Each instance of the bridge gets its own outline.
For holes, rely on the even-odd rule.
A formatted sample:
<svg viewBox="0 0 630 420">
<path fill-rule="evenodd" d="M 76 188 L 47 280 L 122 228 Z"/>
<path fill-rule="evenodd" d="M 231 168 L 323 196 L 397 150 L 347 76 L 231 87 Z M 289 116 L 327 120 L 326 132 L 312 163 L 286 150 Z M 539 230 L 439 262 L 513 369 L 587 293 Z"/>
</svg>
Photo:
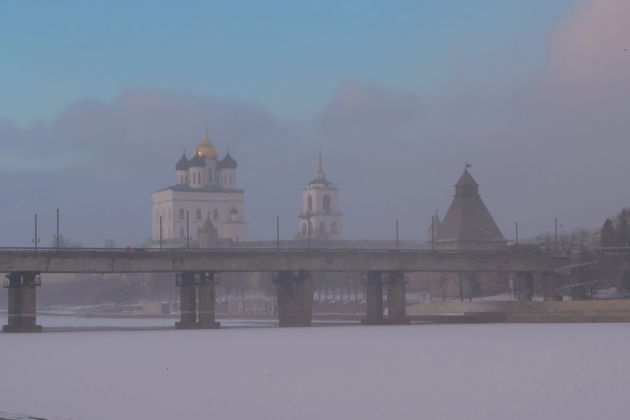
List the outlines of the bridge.
<svg viewBox="0 0 630 420">
<path fill-rule="evenodd" d="M 600 253 L 576 256 L 537 252 L 520 252 L 516 250 L 484 251 L 455 251 L 384 249 L 176 249 L 26 249 L 0 249 L 0 272 L 8 273 L 5 285 L 8 289 L 8 324 L 2 328 L 8 332 L 34 332 L 42 330 L 36 323 L 36 287 L 40 285 L 39 273 L 175 273 L 180 291 L 180 321 L 176 323 L 176 328 L 218 328 L 214 312 L 215 287 L 214 274 L 220 272 L 276 272 L 278 312 L 280 326 L 307 326 L 311 324 L 313 293 L 312 272 L 365 272 L 366 302 L 366 315 L 363 324 L 403 324 L 409 322 L 405 312 L 405 272 L 448 272 L 469 273 L 502 272 L 542 278 L 554 273 L 566 273 L 575 270 L 608 271 L 630 271 L 630 259 L 627 253 L 615 255 Z M 388 315 L 384 316 L 385 304 Z"/>
</svg>

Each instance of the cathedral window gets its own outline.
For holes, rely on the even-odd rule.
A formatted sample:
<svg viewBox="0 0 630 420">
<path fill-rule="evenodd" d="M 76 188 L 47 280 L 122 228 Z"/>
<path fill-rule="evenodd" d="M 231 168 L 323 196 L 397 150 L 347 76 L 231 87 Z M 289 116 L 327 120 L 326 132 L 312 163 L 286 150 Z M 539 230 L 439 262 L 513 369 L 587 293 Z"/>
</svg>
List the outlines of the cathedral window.
<svg viewBox="0 0 630 420">
<path fill-rule="evenodd" d="M 323 200 L 323 211 L 326 213 L 330 213 L 330 196 L 328 195 L 324 195 Z"/>
<path fill-rule="evenodd" d="M 184 228 L 182 227 L 180 227 L 180 237 L 183 238 L 184 238 L 185 234 L 184 233 Z"/>
<path fill-rule="evenodd" d="M 302 236 L 305 237 L 307 236 L 307 225 L 304 221 L 302 224 Z"/>
<path fill-rule="evenodd" d="M 326 232 L 325 222 L 321 221 L 323 222 L 320 222 L 319 230 L 320 234 L 325 234 Z"/>
<path fill-rule="evenodd" d="M 179 217 L 180 219 L 184 219 L 185 217 L 185 213 L 184 209 L 180 209 L 179 212 Z"/>
<path fill-rule="evenodd" d="M 212 183 L 212 172 L 213 171 L 209 170 L 209 183 Z"/>
<path fill-rule="evenodd" d="M 196 217 L 199 221 L 201 218 L 201 211 L 202 210 L 198 209 L 196 211 Z"/>
<path fill-rule="evenodd" d="M 307 210 L 310 214 L 313 210 L 313 207 L 312 196 L 309 195 L 307 198 Z"/>
<path fill-rule="evenodd" d="M 331 232 L 332 234 L 336 234 L 338 233 L 338 229 L 337 224 L 336 222 L 332 222 L 331 225 Z"/>
</svg>

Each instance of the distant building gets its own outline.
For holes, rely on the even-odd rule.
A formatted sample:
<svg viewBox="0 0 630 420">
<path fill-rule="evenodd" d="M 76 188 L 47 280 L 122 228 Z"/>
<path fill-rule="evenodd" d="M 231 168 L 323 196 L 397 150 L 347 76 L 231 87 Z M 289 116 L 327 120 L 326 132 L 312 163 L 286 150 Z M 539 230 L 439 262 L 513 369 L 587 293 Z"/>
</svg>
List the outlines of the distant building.
<svg viewBox="0 0 630 420">
<path fill-rule="evenodd" d="M 160 239 L 160 215 L 162 219 L 162 241 L 178 244 L 185 242 L 187 230 L 191 240 L 196 242 L 200 240 L 205 243 L 219 240 L 246 241 L 246 225 L 244 217 L 244 191 L 236 188 L 236 177 L 237 163 L 228 151 L 223 159 L 219 160 L 217 151 L 210 141 L 206 132 L 193 157 L 189 160 L 184 153 L 175 166 L 177 184 L 152 193 L 152 238 L 155 243 Z"/>
<path fill-rule="evenodd" d="M 478 191 L 478 185 L 466 168 L 464 172 L 455 186 L 455 196 L 444 218 L 437 231 L 435 239 L 435 245 L 437 249 L 450 250 L 493 250 L 505 247 L 507 242 L 481 198 Z"/>
<path fill-rule="evenodd" d="M 299 233 L 295 236 L 299 239 L 306 239 L 310 236 L 313 239 L 329 239 L 336 240 L 342 238 L 342 214 L 339 207 L 339 191 L 332 182 L 327 179 L 325 173 L 322 168 L 322 158 L 320 149 L 318 164 L 318 169 L 313 180 L 309 182 L 303 190 L 302 197 L 303 200 L 302 211 L 299 215 Z"/>
</svg>

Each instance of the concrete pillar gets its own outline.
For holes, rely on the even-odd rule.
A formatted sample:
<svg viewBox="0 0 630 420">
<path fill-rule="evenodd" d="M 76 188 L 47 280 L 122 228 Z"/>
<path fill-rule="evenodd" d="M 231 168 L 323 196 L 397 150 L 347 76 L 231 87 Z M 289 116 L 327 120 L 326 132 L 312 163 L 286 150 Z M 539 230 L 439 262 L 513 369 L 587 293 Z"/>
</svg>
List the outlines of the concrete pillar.
<svg viewBox="0 0 630 420">
<path fill-rule="evenodd" d="M 8 281 L 6 285 L 8 289 L 8 324 L 2 327 L 4 332 L 41 332 L 42 327 L 36 324 L 36 287 L 39 285 L 37 279 L 37 273 L 31 272 L 15 272 L 7 275 Z"/>
<path fill-rule="evenodd" d="M 562 295 L 558 292 L 557 288 L 560 282 L 557 280 L 558 275 L 551 272 L 540 272 L 538 273 L 533 273 L 534 279 L 535 288 L 536 288 L 536 284 L 540 284 L 540 288 L 544 301 L 562 301 Z"/>
<path fill-rule="evenodd" d="M 198 327 L 197 322 L 197 297 L 194 272 L 185 272 L 180 274 L 177 284 L 180 288 L 180 321 L 175 323 L 175 329 L 193 329 Z"/>
<path fill-rule="evenodd" d="M 387 324 L 409 324 L 409 319 L 406 315 L 405 284 L 404 277 L 404 273 L 399 271 L 389 272 L 389 280 L 387 284 L 387 301 L 388 313 Z"/>
<path fill-rule="evenodd" d="M 198 328 L 208 329 L 219 328 L 220 324 L 215 321 L 215 289 L 214 272 L 200 272 L 199 275 L 198 298 Z"/>
<path fill-rule="evenodd" d="M 361 321 L 362 324 L 369 325 L 381 324 L 384 322 L 383 317 L 383 288 L 381 276 L 381 273 L 377 271 L 369 271 L 366 276 L 365 288 L 366 302 L 366 318 Z"/>
<path fill-rule="evenodd" d="M 518 300 L 533 300 L 534 290 L 534 284 L 533 277 L 532 273 L 528 272 L 517 272 L 515 278 L 515 294 Z"/>
<path fill-rule="evenodd" d="M 279 272 L 275 281 L 276 285 L 279 325 L 281 327 L 311 326 L 312 318 L 313 290 L 313 280 L 310 272 L 300 272 L 296 274 L 289 271 Z"/>
</svg>

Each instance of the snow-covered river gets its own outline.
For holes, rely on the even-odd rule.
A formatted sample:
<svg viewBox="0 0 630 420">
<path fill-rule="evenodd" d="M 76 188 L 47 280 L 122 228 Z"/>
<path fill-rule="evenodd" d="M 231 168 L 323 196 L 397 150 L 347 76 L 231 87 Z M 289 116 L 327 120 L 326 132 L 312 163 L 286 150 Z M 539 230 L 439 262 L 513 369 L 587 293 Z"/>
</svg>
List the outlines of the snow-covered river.
<svg viewBox="0 0 630 420">
<path fill-rule="evenodd" d="M 630 382 L 630 324 L 489 324 L 473 325 L 347 326 L 280 329 L 271 321 L 244 322 L 233 326 L 262 325 L 270 328 L 227 328 L 219 330 L 179 331 L 171 329 L 173 319 L 114 320 L 48 317 L 40 317 L 42 325 L 60 328 L 37 334 L 0 334 L 0 411 L 24 413 L 49 419 L 95 420 L 251 419 L 287 420 L 308 419 L 502 419 L 629 419 L 627 397 Z M 65 327 L 77 327 L 83 330 L 69 330 Z"/>
</svg>

